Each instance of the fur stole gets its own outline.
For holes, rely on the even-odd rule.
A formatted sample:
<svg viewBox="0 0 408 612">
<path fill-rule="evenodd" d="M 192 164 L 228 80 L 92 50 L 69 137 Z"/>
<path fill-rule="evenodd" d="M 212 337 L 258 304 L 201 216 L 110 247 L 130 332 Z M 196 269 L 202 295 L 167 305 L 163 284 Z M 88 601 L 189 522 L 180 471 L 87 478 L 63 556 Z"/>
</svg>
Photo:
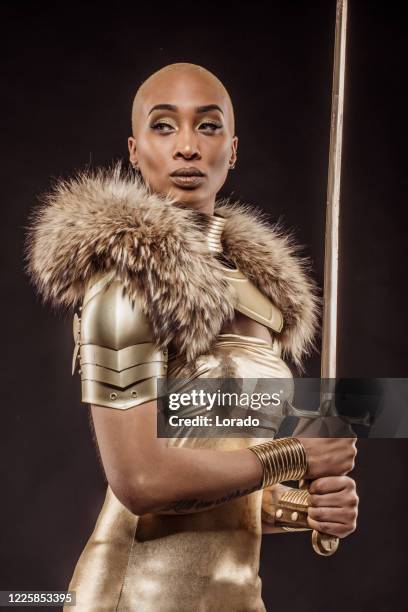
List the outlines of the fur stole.
<svg viewBox="0 0 408 612">
<path fill-rule="evenodd" d="M 203 231 L 209 217 L 167 196 L 152 192 L 139 178 L 122 173 L 119 164 L 111 168 L 80 172 L 70 179 L 57 181 L 53 188 L 32 211 L 27 229 L 25 248 L 26 271 L 38 293 L 54 306 L 76 307 L 83 297 L 87 282 L 96 271 L 116 269 L 130 297 L 142 294 L 143 310 L 151 323 L 154 338 L 158 348 L 163 348 L 173 341 L 179 351 L 184 352 L 189 361 L 209 350 L 224 322 L 234 318 L 233 296 L 216 257 L 208 249 Z M 302 358 L 316 349 L 315 336 L 319 329 L 322 302 L 317 285 L 308 273 L 311 267 L 309 258 L 300 256 L 294 237 L 278 223 L 271 225 L 260 209 L 224 198 L 216 200 L 215 211 L 226 218 L 222 238 L 224 253 L 255 285 L 281 309 L 285 321 L 280 337 L 284 357 L 289 355 L 302 373 Z"/>
</svg>

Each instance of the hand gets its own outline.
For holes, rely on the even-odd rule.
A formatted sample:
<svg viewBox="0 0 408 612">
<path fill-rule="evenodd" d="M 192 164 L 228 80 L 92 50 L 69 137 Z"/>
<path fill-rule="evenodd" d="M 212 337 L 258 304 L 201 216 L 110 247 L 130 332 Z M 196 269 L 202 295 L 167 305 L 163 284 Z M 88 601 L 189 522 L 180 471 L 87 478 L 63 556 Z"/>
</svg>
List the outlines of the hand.
<svg viewBox="0 0 408 612">
<path fill-rule="evenodd" d="M 307 479 L 315 479 L 327 476 L 344 476 L 354 468 L 355 457 L 357 453 L 356 444 L 356 438 L 299 438 L 306 451 L 308 467 L 305 477 Z"/>
<path fill-rule="evenodd" d="M 359 499 L 357 495 L 355 481 L 349 477 L 345 476 L 338 477 L 327 477 L 314 480 L 311 484 L 309 490 L 310 495 L 308 513 L 308 523 L 311 528 L 323 533 L 343 538 L 355 531 Z"/>
</svg>

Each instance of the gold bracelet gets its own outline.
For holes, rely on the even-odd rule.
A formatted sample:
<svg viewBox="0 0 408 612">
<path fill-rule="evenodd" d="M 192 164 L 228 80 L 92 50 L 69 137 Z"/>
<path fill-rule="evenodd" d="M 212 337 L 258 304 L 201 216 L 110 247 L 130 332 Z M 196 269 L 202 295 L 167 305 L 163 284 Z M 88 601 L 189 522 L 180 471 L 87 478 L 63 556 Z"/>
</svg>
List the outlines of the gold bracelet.
<svg viewBox="0 0 408 612">
<path fill-rule="evenodd" d="M 311 530 L 307 522 L 309 504 L 310 500 L 308 489 L 288 489 L 280 498 L 275 511 L 274 524 L 278 527 L 282 527 L 283 530 L 292 532 L 307 531 Z M 329 556 L 335 553 L 339 546 L 339 539 L 338 537 L 319 532 L 313 529 L 312 532 L 312 546 L 316 553 L 323 556 Z"/>
<path fill-rule="evenodd" d="M 307 520 L 309 501 L 309 493 L 307 489 L 297 489 L 291 488 L 283 493 L 278 502 L 275 514 L 275 522 L 276 526 L 280 526 L 287 531 L 299 531 L 310 530 Z"/>
<path fill-rule="evenodd" d="M 263 467 L 263 478 L 260 488 L 264 488 L 274 484 L 291 480 L 299 480 L 304 477 L 307 471 L 307 460 L 305 448 L 297 438 L 291 437 L 279 439 L 248 447 L 251 451 L 255 453 Z"/>
</svg>

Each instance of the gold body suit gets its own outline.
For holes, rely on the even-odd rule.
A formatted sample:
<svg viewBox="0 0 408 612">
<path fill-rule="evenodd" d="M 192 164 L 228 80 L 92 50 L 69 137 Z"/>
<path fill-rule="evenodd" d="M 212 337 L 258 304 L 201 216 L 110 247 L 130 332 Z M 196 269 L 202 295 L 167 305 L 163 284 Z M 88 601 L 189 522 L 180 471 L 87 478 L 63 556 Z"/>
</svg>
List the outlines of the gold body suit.
<svg viewBox="0 0 408 612">
<path fill-rule="evenodd" d="M 136 516 L 120 503 L 108 484 L 105 500 L 94 529 L 77 563 L 68 589 L 76 592 L 76 607 L 66 606 L 65 610 L 97 611 L 174 612 L 266 612 L 261 595 L 261 580 L 258 574 L 262 532 L 261 511 L 263 490 L 237 498 L 211 509 L 189 514 L 171 515 L 149 514 Z M 107 273 L 92 278 L 84 298 L 80 320 L 77 316 L 74 322 L 75 347 L 73 369 L 80 368 L 82 383 L 82 401 L 89 403 L 119 409 L 137 409 L 137 405 L 155 398 L 157 377 L 164 376 L 189 380 L 204 378 L 293 378 L 290 369 L 282 359 L 279 335 L 283 322 L 280 310 L 235 268 L 225 266 L 225 275 L 234 287 L 236 298 L 236 311 L 264 326 L 263 331 L 271 329 L 270 341 L 259 337 L 227 332 L 220 333 L 211 351 L 202 355 L 193 363 L 187 363 L 185 356 L 170 350 L 156 351 L 148 322 L 137 307 L 124 297 L 120 282 Z M 258 438 L 216 437 L 208 438 L 177 437 L 167 440 L 170 446 L 224 450 L 241 449 L 265 440 Z M 216 253 L 220 253 L 220 237 L 223 221 L 215 215 L 208 231 L 209 246 Z M 284 416 L 277 414 L 270 419 L 270 438 L 279 428 Z"/>
</svg>

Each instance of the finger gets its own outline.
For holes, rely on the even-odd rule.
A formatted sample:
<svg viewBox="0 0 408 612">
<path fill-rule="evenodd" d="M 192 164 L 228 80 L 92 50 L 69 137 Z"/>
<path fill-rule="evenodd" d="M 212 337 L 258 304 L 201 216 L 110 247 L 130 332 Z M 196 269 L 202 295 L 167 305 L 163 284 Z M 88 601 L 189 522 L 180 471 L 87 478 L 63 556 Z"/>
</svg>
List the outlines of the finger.
<svg viewBox="0 0 408 612">
<path fill-rule="evenodd" d="M 354 508 L 358 507 L 359 499 L 356 493 L 354 492 L 347 493 L 344 490 L 339 492 L 333 493 L 321 494 L 317 494 L 309 495 L 308 501 L 308 505 L 312 507 L 326 507 L 349 508 Z"/>
<path fill-rule="evenodd" d="M 348 479 L 344 476 L 338 476 L 336 477 L 330 476 L 324 477 L 313 480 L 309 488 L 309 493 L 314 494 L 323 494 L 336 492 L 341 491 L 346 487 Z"/>
<path fill-rule="evenodd" d="M 343 507 L 344 505 L 343 495 L 342 492 L 335 492 L 337 493 L 317 494 L 311 494 L 309 497 L 309 505 L 312 507 Z"/>
<path fill-rule="evenodd" d="M 308 523 L 311 529 L 314 529 L 321 533 L 323 533 L 341 538 L 343 538 L 350 534 L 353 530 L 341 523 L 322 522 L 316 521 L 308 517 Z"/>
<path fill-rule="evenodd" d="M 354 514 L 352 510 L 343 508 L 333 507 L 308 507 L 308 516 L 314 520 L 321 522 L 341 523 L 345 524 L 354 519 Z"/>
</svg>

